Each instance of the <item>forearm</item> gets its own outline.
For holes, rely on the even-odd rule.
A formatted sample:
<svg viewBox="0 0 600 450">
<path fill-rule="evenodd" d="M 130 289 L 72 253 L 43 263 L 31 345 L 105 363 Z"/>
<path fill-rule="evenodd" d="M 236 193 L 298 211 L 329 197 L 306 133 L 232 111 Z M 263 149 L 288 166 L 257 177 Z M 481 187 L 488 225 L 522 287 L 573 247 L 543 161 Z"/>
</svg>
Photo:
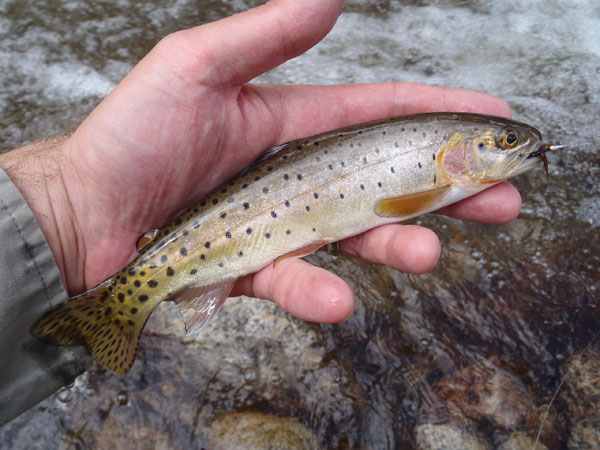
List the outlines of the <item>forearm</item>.
<svg viewBox="0 0 600 450">
<path fill-rule="evenodd" d="M 82 288 L 73 281 L 81 279 L 80 266 L 78 262 L 83 251 L 78 244 L 78 233 L 63 174 L 67 167 L 65 146 L 68 142 L 68 136 L 61 136 L 32 144 L 10 152 L 0 155 L 0 167 L 6 172 L 25 200 L 33 213 L 44 235 L 58 266 L 64 286 L 71 292 L 75 289 Z"/>
<path fill-rule="evenodd" d="M 2 366 L 0 373 L 0 425 L 24 411 L 70 381 L 90 363 L 82 348 L 46 345 L 31 336 L 29 330 L 33 323 L 51 307 L 64 300 L 66 294 L 53 256 L 31 210 L 16 187 L 2 170 L 0 170 L 0 236 L 2 240 L 0 247 L 0 318 L 0 359 Z"/>
</svg>

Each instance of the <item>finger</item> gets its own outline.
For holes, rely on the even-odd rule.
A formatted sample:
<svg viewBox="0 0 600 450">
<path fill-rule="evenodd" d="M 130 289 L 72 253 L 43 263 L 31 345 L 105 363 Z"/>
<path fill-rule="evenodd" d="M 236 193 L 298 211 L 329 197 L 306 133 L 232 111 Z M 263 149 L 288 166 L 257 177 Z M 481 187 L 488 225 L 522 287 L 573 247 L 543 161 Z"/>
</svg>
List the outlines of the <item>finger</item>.
<svg viewBox="0 0 600 450">
<path fill-rule="evenodd" d="M 429 229 L 414 225 L 391 224 L 378 227 L 340 242 L 340 251 L 346 255 L 359 257 L 368 261 L 379 264 L 386 265 L 407 273 L 420 274 L 432 269 L 440 256 L 440 242 L 435 233 Z"/>
<path fill-rule="evenodd" d="M 304 52 L 321 40 L 334 25 L 343 7 L 343 0 L 273 0 L 266 4 L 222 20 L 176 33 L 165 40 L 172 47 L 169 52 L 175 56 L 176 66 L 181 66 L 186 71 L 195 72 L 197 81 L 211 85 L 233 84 L 240 85 Z"/>
<path fill-rule="evenodd" d="M 476 195 L 436 211 L 437 214 L 441 214 L 467 221 L 496 224 L 503 224 L 513 221 L 518 215 L 521 208 L 521 197 L 517 189 L 507 182 L 503 182 L 488 189 Z"/>
<path fill-rule="evenodd" d="M 470 112 L 510 117 L 511 113 L 510 108 L 504 100 L 492 95 L 473 91 L 411 83 L 398 82 L 394 83 L 359 84 L 332 86 L 305 86 L 248 85 L 251 89 L 245 98 L 241 97 L 241 108 L 245 100 L 255 106 L 259 97 L 271 117 L 271 123 L 279 127 L 278 132 L 274 129 L 270 136 L 277 134 L 280 143 L 346 126 L 387 117 L 435 111 Z"/>
<path fill-rule="evenodd" d="M 335 275 L 321 268 L 315 267 L 300 259 L 293 258 L 285 260 L 276 265 L 271 264 L 254 274 L 244 277 L 237 281 L 231 296 L 244 294 L 250 296 L 273 300 L 286 311 L 299 318 L 310 321 L 322 323 L 333 323 L 343 321 L 351 314 L 354 307 L 354 295 L 349 286 L 341 279 Z"/>
</svg>

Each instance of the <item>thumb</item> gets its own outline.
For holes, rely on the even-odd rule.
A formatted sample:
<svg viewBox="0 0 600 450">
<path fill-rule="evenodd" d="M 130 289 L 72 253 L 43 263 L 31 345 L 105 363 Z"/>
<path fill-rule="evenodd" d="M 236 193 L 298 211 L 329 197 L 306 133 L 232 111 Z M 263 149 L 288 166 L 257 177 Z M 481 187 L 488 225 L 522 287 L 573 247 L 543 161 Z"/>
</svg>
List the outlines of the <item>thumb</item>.
<svg viewBox="0 0 600 450">
<path fill-rule="evenodd" d="M 170 59 L 170 67 L 181 72 L 189 82 L 213 86 L 224 84 L 240 85 L 294 57 L 303 53 L 316 44 L 331 30 L 343 8 L 343 0 L 273 0 L 258 7 L 222 20 L 179 32 L 169 36 L 160 43 L 158 47 L 167 47 L 162 55 Z"/>
</svg>

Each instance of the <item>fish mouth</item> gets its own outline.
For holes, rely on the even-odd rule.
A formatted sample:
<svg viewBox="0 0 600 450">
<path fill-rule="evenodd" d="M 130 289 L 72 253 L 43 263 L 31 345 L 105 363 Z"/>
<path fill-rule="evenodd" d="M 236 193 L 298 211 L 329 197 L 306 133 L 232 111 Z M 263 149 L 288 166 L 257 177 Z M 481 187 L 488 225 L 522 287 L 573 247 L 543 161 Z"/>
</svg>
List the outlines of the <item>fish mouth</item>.
<svg viewBox="0 0 600 450">
<path fill-rule="evenodd" d="M 558 145 L 543 144 L 535 151 L 534 151 L 527 156 L 527 159 L 535 158 L 540 157 L 542 160 L 546 174 L 547 181 L 549 177 L 548 162 L 546 154 L 548 151 L 552 151 L 561 149 L 566 147 L 566 145 L 562 145 L 558 144 Z"/>
</svg>

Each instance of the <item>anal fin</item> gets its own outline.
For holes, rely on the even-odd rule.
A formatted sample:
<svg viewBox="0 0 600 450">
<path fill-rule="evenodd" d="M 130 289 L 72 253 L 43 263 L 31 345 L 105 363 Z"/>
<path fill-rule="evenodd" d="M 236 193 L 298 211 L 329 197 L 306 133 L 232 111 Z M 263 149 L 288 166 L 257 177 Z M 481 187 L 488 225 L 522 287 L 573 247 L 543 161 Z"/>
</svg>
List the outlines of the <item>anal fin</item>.
<svg viewBox="0 0 600 450">
<path fill-rule="evenodd" d="M 202 286 L 191 286 L 179 292 L 169 299 L 174 301 L 178 306 L 186 328 L 188 335 L 195 334 L 199 332 L 221 307 L 228 296 L 236 279 L 229 279 L 217 284 Z"/>
<path fill-rule="evenodd" d="M 376 214 L 382 217 L 404 217 L 413 216 L 427 210 L 431 210 L 437 204 L 441 204 L 443 200 L 450 191 L 451 184 L 429 190 L 397 197 L 383 199 L 377 202 L 375 206 L 375 210 Z"/>
</svg>

